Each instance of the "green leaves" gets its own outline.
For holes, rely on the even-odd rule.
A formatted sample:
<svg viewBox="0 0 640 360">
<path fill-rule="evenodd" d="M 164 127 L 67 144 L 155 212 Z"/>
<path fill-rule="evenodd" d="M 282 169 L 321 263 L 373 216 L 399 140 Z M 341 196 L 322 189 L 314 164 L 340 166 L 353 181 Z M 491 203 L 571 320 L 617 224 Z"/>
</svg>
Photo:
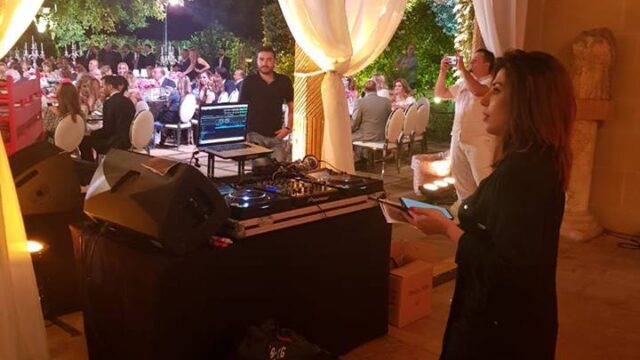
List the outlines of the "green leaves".
<svg viewBox="0 0 640 360">
<path fill-rule="evenodd" d="M 117 24 L 124 24 L 130 30 L 146 26 L 148 17 L 160 19 L 164 17 L 163 7 L 158 0 L 54 0 L 51 5 L 55 5 L 56 10 L 52 14 L 52 31 L 57 46 L 63 46 L 73 42 L 78 42 L 84 45 L 88 42 L 92 34 L 104 34 L 115 33 Z"/>
</svg>

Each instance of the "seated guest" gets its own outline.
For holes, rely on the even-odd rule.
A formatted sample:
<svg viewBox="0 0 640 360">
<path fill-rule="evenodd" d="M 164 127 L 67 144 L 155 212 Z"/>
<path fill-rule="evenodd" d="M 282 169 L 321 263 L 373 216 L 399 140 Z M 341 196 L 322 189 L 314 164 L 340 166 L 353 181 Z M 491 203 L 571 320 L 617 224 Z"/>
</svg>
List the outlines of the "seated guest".
<svg viewBox="0 0 640 360">
<path fill-rule="evenodd" d="M 245 74 L 244 70 L 240 69 L 236 69 L 233 75 L 233 78 L 235 83 L 235 87 L 238 92 L 241 92 L 243 83 L 245 78 Z"/>
<path fill-rule="evenodd" d="M 88 72 L 86 68 L 81 64 L 77 64 L 75 68 L 76 73 L 77 75 L 77 79 L 79 79 L 85 75 L 88 75 Z"/>
<path fill-rule="evenodd" d="M 0 78 L 4 76 L 4 74 L 8 69 L 7 63 L 0 61 Z"/>
<path fill-rule="evenodd" d="M 126 82 L 125 77 L 111 75 L 104 78 L 104 94 L 106 98 L 103 110 L 103 128 L 92 132 L 90 136 L 86 136 L 81 144 L 82 156 L 84 160 L 94 160 L 91 148 L 100 154 L 105 154 L 110 148 L 129 149 L 131 145 L 129 135 L 130 126 L 135 114 L 135 108 L 131 100 L 125 97 L 118 89 L 123 88 Z"/>
<path fill-rule="evenodd" d="M 127 71 L 124 76 L 127 82 L 128 88 L 130 90 L 136 88 L 138 88 L 137 81 L 132 71 Z"/>
<path fill-rule="evenodd" d="M 56 128 L 62 119 L 71 114 L 73 122 L 84 121 L 80 104 L 80 100 L 78 92 L 75 86 L 69 82 L 65 82 L 60 85 L 56 94 L 58 102 L 58 106 L 53 106 L 47 107 L 43 116 L 43 124 L 45 136 L 47 141 L 54 144 L 54 136 Z"/>
<path fill-rule="evenodd" d="M 102 77 L 102 72 L 100 71 L 99 64 L 97 59 L 91 59 L 88 63 L 88 72 L 89 72 L 91 76 L 95 77 L 97 79 L 101 79 Z"/>
<path fill-rule="evenodd" d="M 213 83 L 212 79 L 213 75 L 210 71 L 205 71 L 199 75 L 198 79 L 194 93 L 196 97 L 199 104 L 210 104 L 215 103 L 216 97 L 215 92 L 213 88 Z"/>
<path fill-rule="evenodd" d="M 352 141 L 381 141 L 385 139 L 385 128 L 387 120 L 391 111 L 391 104 L 389 99 L 377 95 L 377 88 L 375 81 L 369 80 L 364 85 L 365 96 L 357 101 L 353 115 L 352 128 Z M 355 156 L 357 162 L 364 160 L 360 147 L 356 147 Z"/>
<path fill-rule="evenodd" d="M 170 88 L 177 89 L 177 87 L 176 83 L 172 80 L 166 77 L 166 73 L 164 68 L 160 67 L 155 67 L 152 72 L 152 76 L 154 80 L 155 80 L 158 86 L 165 88 Z"/>
<path fill-rule="evenodd" d="M 181 72 L 180 71 L 177 75 L 177 88 L 180 95 L 180 98 L 183 99 L 186 95 L 191 93 L 192 91 L 192 87 L 190 79 Z"/>
<path fill-rule="evenodd" d="M 212 88 L 216 95 L 215 103 L 225 103 L 229 102 L 229 94 L 225 91 L 224 86 L 224 79 L 218 74 L 216 73 L 212 75 Z"/>
<path fill-rule="evenodd" d="M 228 70 L 222 67 L 218 67 L 215 69 L 215 73 L 222 79 L 222 83 L 224 91 L 228 94 L 232 93 L 236 88 L 234 80 L 228 79 Z"/>
<path fill-rule="evenodd" d="M 384 97 L 390 99 L 391 97 L 389 90 L 387 87 L 386 81 L 384 75 L 380 74 L 377 74 L 373 76 L 373 81 L 375 81 L 377 88 L 377 92 L 378 96 Z"/>
<path fill-rule="evenodd" d="M 101 74 L 102 78 L 113 75 L 112 70 L 112 68 L 108 65 L 103 65 L 100 69 Z"/>
<path fill-rule="evenodd" d="M 180 122 L 180 116 L 179 112 L 180 104 L 180 96 L 177 90 L 172 90 L 167 101 L 159 112 L 156 117 L 156 121 L 163 124 L 176 124 Z M 162 131 L 159 145 L 164 145 L 166 138 L 166 134 Z"/>
<path fill-rule="evenodd" d="M 86 116 L 94 112 L 102 112 L 103 108 L 102 94 L 100 82 L 99 80 L 89 75 L 85 75 L 80 78 L 78 82 L 78 86 L 81 106 L 82 111 Z"/>
<path fill-rule="evenodd" d="M 394 83 L 393 93 L 392 98 L 392 110 L 401 107 L 405 109 L 410 105 L 416 102 L 414 98 L 410 95 L 412 91 L 405 79 L 397 79 Z"/>
<path fill-rule="evenodd" d="M 130 69 L 127 63 L 125 62 L 119 62 L 117 66 L 117 74 L 121 76 L 126 77 L 126 75 L 129 71 Z"/>
</svg>

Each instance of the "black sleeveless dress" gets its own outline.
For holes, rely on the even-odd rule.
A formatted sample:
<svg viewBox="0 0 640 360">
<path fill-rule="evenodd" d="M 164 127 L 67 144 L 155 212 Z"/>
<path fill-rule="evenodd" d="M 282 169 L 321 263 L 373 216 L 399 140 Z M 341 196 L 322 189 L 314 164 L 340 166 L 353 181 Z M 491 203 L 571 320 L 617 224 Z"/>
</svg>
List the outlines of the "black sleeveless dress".
<svg viewBox="0 0 640 360">
<path fill-rule="evenodd" d="M 197 62 L 196 63 L 193 70 L 191 72 L 187 73 L 187 75 L 191 81 L 193 81 L 197 78 L 200 73 L 197 71 L 195 70 L 200 70 L 204 68 L 206 66 L 199 64 L 201 63 Z"/>
</svg>

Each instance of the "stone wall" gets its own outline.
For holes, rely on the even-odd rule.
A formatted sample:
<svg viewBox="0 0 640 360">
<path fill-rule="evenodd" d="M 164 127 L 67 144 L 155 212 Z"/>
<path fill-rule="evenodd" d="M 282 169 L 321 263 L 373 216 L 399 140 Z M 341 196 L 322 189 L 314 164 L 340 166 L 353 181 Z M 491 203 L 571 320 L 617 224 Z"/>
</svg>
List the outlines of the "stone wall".
<svg viewBox="0 0 640 360">
<path fill-rule="evenodd" d="M 529 6 L 525 39 L 525 50 L 542 50 L 554 54 L 569 67 L 570 61 L 570 44 L 581 31 L 603 27 L 611 29 L 616 41 L 616 59 L 614 60 L 612 82 L 612 98 L 615 104 L 615 117 L 610 121 L 601 123 L 598 130 L 598 139 L 596 145 L 590 207 L 592 212 L 605 228 L 630 233 L 640 233 L 640 0 L 529 0 Z"/>
</svg>

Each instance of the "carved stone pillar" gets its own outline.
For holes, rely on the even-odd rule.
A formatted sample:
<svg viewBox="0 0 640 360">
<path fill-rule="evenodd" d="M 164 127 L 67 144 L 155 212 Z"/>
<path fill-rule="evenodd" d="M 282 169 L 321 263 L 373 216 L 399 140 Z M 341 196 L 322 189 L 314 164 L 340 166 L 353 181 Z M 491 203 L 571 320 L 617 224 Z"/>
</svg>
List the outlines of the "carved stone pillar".
<svg viewBox="0 0 640 360">
<path fill-rule="evenodd" d="M 596 29 L 583 32 L 572 44 L 573 61 L 571 69 L 572 79 L 577 100 L 577 110 L 571 145 L 573 160 L 563 222 L 561 229 L 561 236 L 577 241 L 585 241 L 595 237 L 601 233 L 602 228 L 589 210 L 589 204 L 595 147 L 597 136 L 598 122 L 613 119 L 613 104 L 610 92 L 610 68 L 615 52 L 614 40 L 611 32 L 607 29 Z"/>
<path fill-rule="evenodd" d="M 316 64 L 310 59 L 298 45 L 295 46 L 295 69 L 296 75 L 294 81 L 294 131 L 292 137 L 293 152 L 292 156 L 293 160 L 302 158 L 306 154 L 313 154 L 320 159 L 322 152 L 322 144 L 324 121 L 324 116 L 321 92 L 321 85 L 323 77 L 323 72 L 316 75 L 307 75 L 320 71 Z"/>
</svg>

